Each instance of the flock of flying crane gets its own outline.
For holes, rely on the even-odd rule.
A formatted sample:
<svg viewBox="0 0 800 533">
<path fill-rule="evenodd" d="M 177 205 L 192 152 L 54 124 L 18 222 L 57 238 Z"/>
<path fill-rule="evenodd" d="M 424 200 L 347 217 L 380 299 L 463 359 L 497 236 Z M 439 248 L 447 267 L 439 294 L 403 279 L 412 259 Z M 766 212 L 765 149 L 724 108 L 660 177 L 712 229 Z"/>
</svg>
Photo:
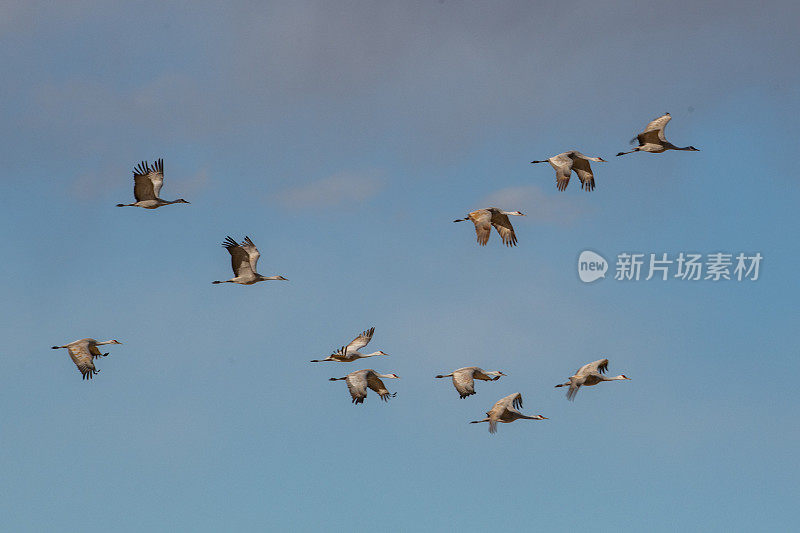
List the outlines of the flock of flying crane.
<svg viewBox="0 0 800 533">
<path fill-rule="evenodd" d="M 257 272 L 257 264 L 261 254 L 248 236 L 239 244 L 229 235 L 222 244 L 230 254 L 234 278 L 213 283 L 233 283 L 249 285 L 262 281 L 287 279 L 279 275 L 263 276 Z M 145 160 L 134 168 L 134 195 L 137 202 L 130 204 L 117 204 L 118 207 L 130 206 L 151 209 L 177 203 L 190 203 L 183 199 L 168 201 L 159 197 L 163 182 L 163 159 L 158 159 L 151 167 Z M 516 246 L 517 238 L 508 216 L 525 216 L 520 211 L 506 211 L 493 207 L 470 212 L 466 218 L 453 220 L 457 222 L 469 220 L 474 223 L 478 243 L 484 247 L 488 241 L 493 226 L 506 246 Z M 534 163 L 549 162 L 556 172 L 556 186 L 559 191 L 565 191 L 573 169 L 581 182 L 581 188 L 589 192 L 596 187 L 589 161 L 606 162 L 601 157 L 590 157 L 573 150 Z M 370 368 L 352 372 L 341 378 L 330 378 L 331 381 L 345 380 L 354 404 L 362 404 L 367 396 L 367 389 L 372 389 L 384 402 L 397 394 L 389 392 L 381 379 L 399 379 L 395 373 L 380 374 Z M 95 358 L 108 356 L 97 348 L 102 345 L 123 344 L 116 340 L 100 341 L 90 338 L 84 338 L 62 346 L 52 346 L 53 350 L 65 348 L 85 380 L 99 373 L 94 364 Z M 667 150 L 699 151 L 692 146 L 678 147 L 665 140 L 664 129 L 671 117 L 668 112 L 647 124 L 644 131 L 631 140 L 631 144 L 638 142 L 638 146 L 631 151 L 618 153 L 619 156 L 638 151 L 661 153 Z M 609 359 L 601 359 L 581 366 L 565 383 L 558 384 L 554 387 L 568 387 L 566 398 L 573 401 L 581 386 L 592 386 L 605 381 L 629 380 L 625 375 L 606 377 Z M 540 420 L 548 419 L 541 415 L 528 416 L 521 413 L 522 393 L 514 393 L 497 401 L 484 418 L 470 423 L 489 422 L 489 433 L 496 433 L 497 423 L 509 423 L 519 419 Z M 454 387 L 462 399 L 475 394 L 475 380 L 495 381 L 506 374 L 500 371 L 486 371 L 476 366 L 458 368 L 449 374 L 438 375 L 434 378 L 451 377 Z M 375 330 L 373 326 L 327 357 L 313 362 L 353 362 L 364 358 L 389 355 L 382 351 L 365 354 L 358 352 L 371 341 Z"/>
</svg>

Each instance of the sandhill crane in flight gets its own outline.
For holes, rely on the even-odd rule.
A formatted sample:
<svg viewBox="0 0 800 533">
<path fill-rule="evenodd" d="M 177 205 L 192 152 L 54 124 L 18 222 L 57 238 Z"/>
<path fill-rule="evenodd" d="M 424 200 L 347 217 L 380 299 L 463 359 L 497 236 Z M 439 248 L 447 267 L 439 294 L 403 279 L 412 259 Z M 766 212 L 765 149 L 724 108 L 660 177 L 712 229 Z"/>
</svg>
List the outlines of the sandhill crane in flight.
<svg viewBox="0 0 800 533">
<path fill-rule="evenodd" d="M 678 147 L 667 141 L 664 134 L 664 130 L 671 118 L 670 113 L 666 113 L 648 123 L 643 132 L 638 134 L 637 137 L 631 140 L 631 144 L 638 142 L 639 146 L 628 152 L 620 152 L 615 155 L 619 156 L 639 151 L 644 151 L 654 153 L 661 153 L 667 150 L 700 151 L 692 146 L 682 147 Z"/>
<path fill-rule="evenodd" d="M 576 371 L 574 375 L 569 378 L 567 382 L 554 386 L 559 387 L 568 386 L 567 399 L 573 401 L 578 391 L 581 386 L 592 386 L 604 381 L 623 380 L 630 380 L 624 375 L 619 375 L 615 377 L 609 377 L 605 376 L 609 362 L 608 359 L 601 359 L 584 365 Z"/>
<path fill-rule="evenodd" d="M 228 280 L 222 281 L 213 281 L 212 284 L 229 283 L 235 283 L 245 285 L 251 285 L 260 281 L 273 280 L 288 280 L 280 275 L 266 277 L 261 275 L 256 272 L 257 263 L 261 254 L 247 235 L 241 244 L 237 244 L 232 237 L 228 236 L 222 244 L 228 251 L 231 256 L 231 261 L 234 277 Z"/>
<path fill-rule="evenodd" d="M 72 360 L 75 364 L 82 375 L 82 379 L 92 379 L 94 375 L 101 372 L 95 368 L 93 359 L 99 357 L 105 357 L 109 355 L 108 353 L 101 353 L 97 346 L 103 345 L 116 344 L 123 344 L 116 340 L 109 340 L 101 342 L 91 338 L 84 338 L 62 346 L 52 346 L 52 349 L 56 349 L 67 348 Z"/>
<path fill-rule="evenodd" d="M 363 332 L 347 345 L 342 347 L 336 352 L 321 360 L 311 360 L 311 362 L 324 362 L 328 361 L 339 362 L 352 362 L 362 358 L 384 355 L 389 355 L 381 351 L 377 351 L 367 354 L 363 354 L 357 351 L 366 346 L 370 341 L 374 333 L 374 326 Z"/>
<path fill-rule="evenodd" d="M 536 160 L 531 162 L 532 164 L 548 162 L 556 172 L 556 183 L 558 191 L 564 191 L 568 185 L 572 169 L 576 172 L 581 183 L 581 188 L 587 191 L 594 190 L 595 186 L 594 176 L 589 161 L 602 162 L 607 162 L 600 157 L 591 157 L 574 150 L 556 155 L 545 160 Z"/>
<path fill-rule="evenodd" d="M 469 213 L 466 218 L 453 220 L 456 222 L 470 220 L 474 223 L 478 242 L 481 246 L 485 246 L 488 241 L 492 225 L 496 230 L 506 246 L 516 246 L 517 239 L 512 225 L 509 220 L 508 215 L 519 216 L 526 216 L 519 211 L 504 211 L 494 207 L 484 208 Z"/>
<path fill-rule="evenodd" d="M 487 418 L 470 422 L 475 423 L 489 422 L 489 433 L 497 433 L 497 422 L 506 423 L 510 423 L 518 419 L 545 420 L 548 418 L 541 415 L 527 416 L 517 410 L 522 407 L 522 398 L 521 393 L 515 393 L 501 399 L 495 403 L 491 410 L 486 412 Z"/>
<path fill-rule="evenodd" d="M 380 378 L 400 379 L 395 373 L 387 374 L 379 374 L 371 369 L 363 369 L 351 373 L 344 377 L 338 378 L 330 378 L 329 381 L 345 380 L 352 398 L 352 403 L 357 404 L 363 403 L 367 395 L 367 388 L 371 389 L 377 393 L 383 401 L 388 401 L 389 398 L 397 395 L 389 392 Z"/>
<path fill-rule="evenodd" d="M 475 379 L 486 381 L 495 381 L 506 375 L 500 371 L 487 371 L 475 366 L 458 368 L 450 374 L 440 375 L 436 375 L 435 378 L 441 378 L 452 377 L 453 384 L 462 399 L 475 394 L 474 383 Z"/>
<path fill-rule="evenodd" d="M 150 167 L 147 161 L 143 161 L 136 166 L 133 171 L 134 177 L 134 195 L 137 202 L 130 204 L 117 204 L 117 207 L 132 206 L 148 209 L 155 209 L 167 205 L 178 203 L 190 203 L 183 199 L 179 199 L 172 201 L 167 201 L 159 198 L 160 191 L 162 187 L 164 178 L 163 169 L 163 159 L 159 159 Z"/>
</svg>

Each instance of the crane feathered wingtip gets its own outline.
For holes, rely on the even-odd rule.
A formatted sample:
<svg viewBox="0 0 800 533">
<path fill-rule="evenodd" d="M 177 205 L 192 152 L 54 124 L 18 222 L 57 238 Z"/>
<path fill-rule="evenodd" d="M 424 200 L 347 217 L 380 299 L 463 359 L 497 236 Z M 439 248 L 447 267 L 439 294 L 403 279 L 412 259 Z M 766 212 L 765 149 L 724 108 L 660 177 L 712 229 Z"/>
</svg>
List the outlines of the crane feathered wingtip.
<svg viewBox="0 0 800 533">
<path fill-rule="evenodd" d="M 574 388 L 570 387 L 571 388 L 567 390 L 566 396 L 569 401 L 574 401 L 575 398 L 578 391 L 578 388 Z"/>
</svg>

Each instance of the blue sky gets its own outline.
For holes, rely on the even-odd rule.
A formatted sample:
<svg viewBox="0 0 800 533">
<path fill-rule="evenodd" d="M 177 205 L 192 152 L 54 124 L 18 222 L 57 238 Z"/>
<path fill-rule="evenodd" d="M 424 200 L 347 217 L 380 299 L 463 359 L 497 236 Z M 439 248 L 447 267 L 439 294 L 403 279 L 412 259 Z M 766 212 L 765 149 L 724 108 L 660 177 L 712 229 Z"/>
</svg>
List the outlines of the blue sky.
<svg viewBox="0 0 800 533">
<path fill-rule="evenodd" d="M 86 0 L 62 5 L 15 1 L 0 6 L 0 31 L 6 50 L 0 106 L 5 203 L 0 215 L 6 248 L 0 388 L 0 527 L 8 531 L 277 530 L 447 530 L 736 531 L 786 529 L 798 500 L 797 343 L 800 247 L 794 231 L 800 186 L 791 163 L 797 156 L 799 14 L 796 3 L 433 3 L 242 3 L 230 8 L 196 2 L 118 6 Z M 579 282 L 574 262 L 584 248 L 612 257 L 619 252 L 760 252 L 765 259 L 757 282 Z M 227 235 L 252 237 L 262 252 L 260 271 L 291 280 L 247 287 L 209 283 L 230 276 L 228 254 L 218 244 Z M 520 246 L 507 250 L 494 234 L 486 248 L 477 247 L 471 226 L 449 222 L 490 202 L 529 214 L 514 220 Z M 164 197 L 192 202 L 152 211 L 113 207 L 132 200 L 131 168 L 141 159 L 165 158 Z M 574 182 L 559 194 L 550 167 L 528 163 L 572 148 L 610 160 L 594 165 L 597 189 L 588 195 Z M 402 376 L 387 383 L 398 396 L 385 405 L 370 394 L 364 406 L 351 406 L 344 384 L 326 381 L 365 366 Z M 673 116 L 667 139 L 703 150 L 613 157 L 648 121 L 668 110 Z M 82 337 L 119 339 L 93 382 L 83 382 L 65 352 L 49 348 Z M 582 390 L 573 404 L 552 386 L 601 355 L 633 380 Z M 550 420 L 503 425 L 496 436 L 473 424 L 497 399 L 520 390 L 527 412 Z M 509 374 L 464 401 L 435 374 L 473 364 Z M 374 324 L 372 347 L 391 356 L 348 365 L 310 363 Z"/>
</svg>

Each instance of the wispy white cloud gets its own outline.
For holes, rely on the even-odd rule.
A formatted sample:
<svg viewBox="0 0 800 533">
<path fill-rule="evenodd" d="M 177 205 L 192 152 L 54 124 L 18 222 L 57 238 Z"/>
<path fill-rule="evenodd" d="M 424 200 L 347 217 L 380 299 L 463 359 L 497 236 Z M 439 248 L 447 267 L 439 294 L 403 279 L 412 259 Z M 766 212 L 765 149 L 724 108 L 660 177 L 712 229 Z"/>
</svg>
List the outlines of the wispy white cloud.
<svg viewBox="0 0 800 533">
<path fill-rule="evenodd" d="M 551 194 L 546 193 L 539 187 L 535 185 L 522 186 L 503 188 L 490 194 L 482 200 L 481 207 L 495 206 L 508 211 L 515 210 L 521 211 L 533 220 L 562 225 L 571 225 L 584 216 L 592 212 L 593 208 L 582 195 L 555 192 Z"/>
<path fill-rule="evenodd" d="M 277 194 L 275 198 L 278 203 L 284 207 L 289 208 L 331 207 L 349 203 L 361 203 L 377 194 L 385 184 L 381 172 L 374 170 L 357 172 L 349 171 L 340 172 L 330 176 L 298 187 L 285 190 Z"/>
</svg>

